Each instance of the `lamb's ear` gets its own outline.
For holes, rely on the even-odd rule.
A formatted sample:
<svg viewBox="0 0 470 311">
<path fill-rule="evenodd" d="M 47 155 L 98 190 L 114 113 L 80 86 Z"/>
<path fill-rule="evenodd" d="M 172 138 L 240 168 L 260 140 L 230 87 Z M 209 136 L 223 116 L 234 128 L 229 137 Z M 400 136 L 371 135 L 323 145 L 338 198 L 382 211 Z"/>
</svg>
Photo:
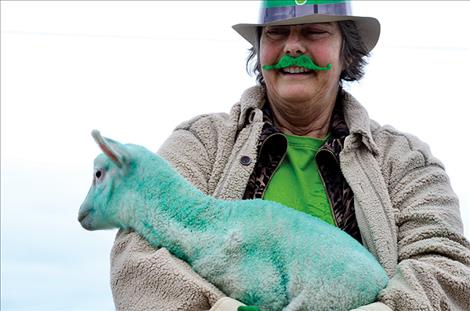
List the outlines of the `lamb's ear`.
<svg viewBox="0 0 470 311">
<path fill-rule="evenodd" d="M 128 153 L 123 146 L 119 143 L 110 139 L 103 137 L 98 130 L 93 130 L 91 134 L 94 139 L 101 149 L 119 168 L 123 168 L 129 161 L 128 157 Z"/>
</svg>

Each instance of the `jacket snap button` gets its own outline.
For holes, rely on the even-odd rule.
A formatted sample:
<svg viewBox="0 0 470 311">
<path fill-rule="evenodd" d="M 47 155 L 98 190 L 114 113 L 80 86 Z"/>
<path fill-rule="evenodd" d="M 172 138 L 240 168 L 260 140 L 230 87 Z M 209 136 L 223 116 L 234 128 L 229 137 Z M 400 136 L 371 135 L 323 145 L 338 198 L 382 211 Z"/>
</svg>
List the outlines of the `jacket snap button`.
<svg viewBox="0 0 470 311">
<path fill-rule="evenodd" d="M 252 161 L 250 157 L 248 156 L 242 156 L 240 159 L 240 163 L 245 166 L 248 166 L 251 162 Z"/>
</svg>

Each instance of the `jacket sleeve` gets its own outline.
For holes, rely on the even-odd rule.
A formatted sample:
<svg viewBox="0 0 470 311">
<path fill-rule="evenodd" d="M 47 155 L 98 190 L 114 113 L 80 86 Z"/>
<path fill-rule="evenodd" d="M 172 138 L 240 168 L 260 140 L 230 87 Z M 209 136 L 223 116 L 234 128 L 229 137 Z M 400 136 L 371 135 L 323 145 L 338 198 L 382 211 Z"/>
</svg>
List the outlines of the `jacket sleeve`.
<svg viewBox="0 0 470 311">
<path fill-rule="evenodd" d="M 136 233 L 120 230 L 117 235 L 111 254 L 111 283 L 114 302 L 117 310 L 192 310 L 231 311 L 236 310 L 241 303 L 224 295 L 221 291 L 194 272 L 188 264 L 176 258 L 164 248 L 154 249 Z M 208 180 L 211 169 L 211 156 L 207 151 L 207 146 L 191 131 L 180 128 L 175 130 L 162 146 L 158 153 L 168 160 L 181 174 L 203 191 L 207 192 Z"/>
<path fill-rule="evenodd" d="M 463 235 L 463 228 L 460 216 L 458 200 L 451 187 L 450 182 L 442 164 L 432 156 L 427 145 L 412 136 L 401 135 L 398 139 L 388 142 L 393 155 L 386 159 L 385 173 L 396 221 L 398 250 L 398 266 L 386 289 L 381 292 L 378 299 L 394 310 L 470 310 L 470 245 Z"/>
</svg>

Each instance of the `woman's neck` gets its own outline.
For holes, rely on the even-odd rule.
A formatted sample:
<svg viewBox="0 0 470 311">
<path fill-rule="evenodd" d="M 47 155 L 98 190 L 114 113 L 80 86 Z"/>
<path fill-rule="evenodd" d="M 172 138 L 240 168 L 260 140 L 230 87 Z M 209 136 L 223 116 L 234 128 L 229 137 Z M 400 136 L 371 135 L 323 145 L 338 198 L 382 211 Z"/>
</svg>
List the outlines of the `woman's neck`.
<svg viewBox="0 0 470 311">
<path fill-rule="evenodd" d="M 305 102 L 296 102 L 296 103 L 277 101 L 273 102 L 268 98 L 273 113 L 274 125 L 280 129 L 283 133 L 288 134 L 318 138 L 323 138 L 328 134 L 333 111 L 336 101 L 336 93 L 333 98 L 325 99 L 313 100 Z"/>
</svg>

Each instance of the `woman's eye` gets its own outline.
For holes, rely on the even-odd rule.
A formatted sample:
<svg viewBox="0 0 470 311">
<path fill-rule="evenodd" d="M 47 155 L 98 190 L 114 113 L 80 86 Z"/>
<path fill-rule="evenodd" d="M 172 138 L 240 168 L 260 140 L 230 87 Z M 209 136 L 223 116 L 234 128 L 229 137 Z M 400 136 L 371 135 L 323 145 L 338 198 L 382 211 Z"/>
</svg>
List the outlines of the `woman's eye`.
<svg viewBox="0 0 470 311">
<path fill-rule="evenodd" d="M 270 37 L 279 37 L 283 36 L 288 35 L 288 31 L 280 29 L 270 29 L 266 31 L 266 34 Z"/>
<path fill-rule="evenodd" d="M 309 35 L 323 35 L 328 33 L 326 31 L 318 30 L 308 30 L 306 33 Z"/>
</svg>

